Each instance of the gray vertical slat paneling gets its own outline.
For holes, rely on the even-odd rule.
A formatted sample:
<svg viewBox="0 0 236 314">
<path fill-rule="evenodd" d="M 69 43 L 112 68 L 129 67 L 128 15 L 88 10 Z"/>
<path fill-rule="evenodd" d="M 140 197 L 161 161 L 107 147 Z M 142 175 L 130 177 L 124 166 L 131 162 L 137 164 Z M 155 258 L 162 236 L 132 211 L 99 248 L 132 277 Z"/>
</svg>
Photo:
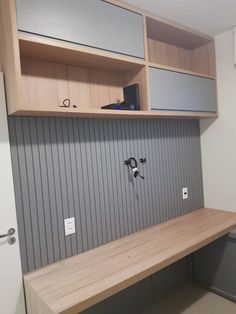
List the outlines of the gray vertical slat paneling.
<svg viewBox="0 0 236 314">
<path fill-rule="evenodd" d="M 86 209 L 87 213 L 87 218 L 88 224 L 90 228 L 90 233 L 88 234 L 89 242 L 89 249 L 90 249 L 97 246 L 97 228 L 95 212 L 96 212 L 94 197 L 93 170 L 93 157 L 95 157 L 91 155 L 90 131 L 92 119 L 89 124 L 87 120 L 87 119 L 83 121 L 84 132 L 85 138 L 84 146 L 85 146 L 84 152 L 80 152 L 85 155 L 84 156 L 83 164 L 86 168 L 86 170 L 84 174 L 84 179 L 86 182 L 86 186 L 87 190 L 86 191 L 85 198 L 87 201 L 87 205 Z M 86 167 L 85 165 L 86 162 Z"/>
<path fill-rule="evenodd" d="M 51 215 L 51 223 L 53 247 L 54 261 L 56 261 L 60 260 L 60 248 L 59 235 L 58 220 L 58 216 L 56 204 L 55 181 L 55 177 L 54 173 L 53 168 L 52 141 L 52 136 L 50 130 L 50 126 L 48 122 L 48 119 L 44 119 L 43 122 L 44 131 L 45 143 L 45 154 L 47 169 L 48 188 L 49 206 L 50 211 Z"/>
<path fill-rule="evenodd" d="M 96 191 L 98 196 L 97 197 L 97 204 L 99 204 L 98 213 L 98 218 L 97 218 L 99 222 L 101 230 L 100 229 L 101 235 L 100 233 L 101 238 L 98 243 L 101 244 L 105 243 L 107 240 L 107 230 L 106 225 L 107 227 L 105 209 L 105 204 L 104 193 L 105 195 L 103 177 L 101 173 L 100 169 L 102 169 L 101 147 L 102 146 L 95 144 L 99 142 L 99 135 L 98 131 L 99 127 L 99 122 L 98 120 L 94 120 L 94 130 L 95 134 L 94 135 L 95 141 L 94 145 L 96 165 L 95 164 L 97 179 L 97 189 Z"/>
<path fill-rule="evenodd" d="M 78 123 L 74 119 L 73 121 L 74 140 L 75 148 L 76 167 L 77 169 L 77 186 L 75 187 L 77 191 L 79 199 L 79 209 L 81 210 L 76 209 L 76 213 L 80 215 L 81 224 L 79 233 L 80 239 L 77 238 L 78 244 L 80 240 L 81 242 L 81 251 L 79 248 L 79 252 L 86 250 L 88 246 L 87 228 L 86 221 L 86 217 L 85 212 L 86 214 L 85 199 L 84 184 L 82 184 L 83 180 L 83 171 L 82 160 L 81 147 L 82 143 L 81 134 Z M 78 225 L 75 227 L 78 228 Z"/>
<path fill-rule="evenodd" d="M 125 182 L 128 192 L 128 198 L 129 202 L 127 205 L 127 206 L 126 210 L 130 211 L 130 228 L 131 232 L 135 232 L 135 209 L 136 211 L 135 204 L 135 200 L 133 191 L 135 187 L 134 185 L 134 181 L 133 177 L 130 176 L 128 172 L 128 168 L 126 166 L 126 170 L 127 178 L 129 178 L 130 179 Z M 133 140 L 132 136 L 130 136 L 130 142 L 126 136 L 127 134 L 131 135 L 131 134 L 130 129 L 130 121 L 128 124 L 126 120 L 125 122 L 125 126 L 124 131 L 125 129 L 125 134 L 126 154 L 125 159 L 127 159 L 129 157 L 134 157 L 133 146 Z M 130 205 L 130 209 L 129 207 Z"/>
<path fill-rule="evenodd" d="M 142 135 L 143 133 L 142 140 L 144 149 L 142 152 L 142 157 L 146 157 L 147 159 L 147 163 L 145 166 L 145 170 L 144 174 L 145 178 L 145 182 L 147 182 L 144 186 L 145 203 L 147 215 L 147 226 L 151 225 L 152 219 L 152 213 L 151 213 L 153 206 L 154 202 L 153 197 L 153 191 L 155 188 L 155 184 L 152 184 L 151 179 L 152 178 L 151 174 L 153 171 L 151 163 L 152 149 L 153 149 L 152 145 L 150 146 L 149 146 L 151 138 L 151 137 L 148 136 L 148 132 L 150 131 L 150 126 L 146 126 L 147 122 L 143 119 L 142 126 Z M 158 175 L 157 172 L 153 177 L 155 183 Z M 158 204 L 154 204 L 157 206 L 158 208 Z M 148 168 L 147 166 L 148 163 Z"/>
<path fill-rule="evenodd" d="M 51 191 L 47 193 L 49 204 L 48 203 L 51 219 L 51 224 L 53 247 L 54 260 L 56 261 L 60 260 L 60 247 L 59 236 L 58 221 L 58 217 L 56 205 L 55 182 L 55 177 L 53 169 L 52 143 L 52 141 L 49 123 L 48 124 L 48 119 L 44 119 L 43 121 L 43 125 L 45 142 L 44 147 L 45 145 L 45 153 L 47 172 L 47 179 L 48 191 L 50 190 Z"/>
<path fill-rule="evenodd" d="M 131 212 L 129 202 L 129 194 L 127 182 L 127 167 L 123 167 L 123 171 L 120 172 L 123 173 L 123 188 L 122 190 L 125 195 L 125 201 L 123 211 L 124 209 L 124 216 L 126 220 L 126 234 L 132 233 L 131 232 Z M 117 126 L 120 132 L 121 149 L 120 151 L 123 158 L 122 162 L 128 158 L 132 156 L 128 155 L 128 153 L 126 148 L 125 131 L 125 120 L 121 120 L 119 125 Z"/>
<path fill-rule="evenodd" d="M 126 208 L 127 200 L 126 189 L 120 187 L 124 187 L 125 182 L 125 178 L 124 165 L 119 162 L 118 162 L 120 157 L 118 156 L 124 156 L 123 149 L 123 143 L 121 125 L 117 119 L 113 125 L 113 131 L 116 136 L 115 141 L 115 145 L 117 149 L 116 159 L 114 163 L 114 167 L 116 168 L 116 173 L 118 185 L 118 192 L 117 190 L 120 211 L 121 235 L 122 236 L 124 236 L 128 234 L 128 223 L 127 212 Z"/>
<path fill-rule="evenodd" d="M 47 252 L 48 262 L 46 262 L 50 264 L 54 262 L 54 249 L 52 237 L 52 233 L 51 212 L 49 196 L 48 171 L 48 164 L 46 158 L 46 152 L 45 133 L 43 125 L 43 119 L 38 119 L 36 124 L 37 126 L 38 144 L 39 142 L 38 148 L 39 146 L 39 168 L 41 180 L 41 192 L 40 190 L 42 201 L 42 206 L 44 214 L 44 220 L 46 235 L 46 248 Z"/>
<path fill-rule="evenodd" d="M 46 232 L 47 224 L 45 218 L 44 203 L 45 199 L 43 197 L 43 193 L 42 170 L 40 152 L 43 146 L 43 144 L 39 139 L 42 133 L 41 119 L 36 119 L 34 118 L 29 121 L 30 125 L 31 137 L 31 143 L 25 143 L 25 149 L 27 149 L 27 146 L 31 145 L 32 149 L 32 158 L 34 165 L 34 172 L 28 175 L 34 175 L 35 185 L 35 192 L 37 203 L 38 223 L 39 227 L 40 245 L 42 262 L 42 266 L 48 265 L 48 254 L 51 254 L 51 252 L 48 252 L 47 240 L 47 236 Z M 23 131 L 27 122 L 27 118 L 22 118 Z"/>
<path fill-rule="evenodd" d="M 68 162 L 65 158 L 64 137 L 64 132 L 66 132 L 66 128 L 65 121 L 64 119 L 56 119 L 56 125 L 57 141 L 58 139 L 57 146 L 58 150 L 59 172 L 59 182 L 55 183 L 60 184 L 60 189 L 62 206 L 63 220 L 66 218 L 70 217 L 69 214 L 69 204 L 68 197 L 69 199 L 68 190 L 68 186 L 66 180 L 66 163 Z M 66 257 L 72 256 L 71 237 L 66 237 L 65 239 L 66 251 Z"/>
<path fill-rule="evenodd" d="M 85 196 L 84 194 L 85 204 L 85 211 L 86 223 L 87 231 L 88 245 L 87 249 L 90 249 L 94 247 L 94 235 L 96 232 L 96 227 L 92 218 L 92 210 L 94 210 L 94 205 L 92 209 L 91 206 L 91 195 L 92 183 L 90 177 L 92 169 L 91 166 L 91 160 L 89 159 L 88 152 L 89 146 L 90 144 L 88 140 L 89 136 L 89 129 L 88 131 L 89 126 L 87 124 L 86 120 L 82 120 L 84 121 L 81 121 L 81 129 L 82 141 L 81 146 L 82 166 L 83 178 L 84 190 Z M 91 182 L 91 187 L 90 185 Z"/>
<path fill-rule="evenodd" d="M 121 207 L 119 201 L 119 193 L 120 187 L 118 183 L 119 174 L 121 171 L 120 167 L 122 166 L 119 161 L 119 157 L 117 147 L 117 135 L 116 128 L 114 129 L 115 125 L 114 121 L 110 119 L 110 124 L 111 144 L 111 151 L 110 149 L 111 157 L 111 161 L 112 175 L 114 178 L 113 199 L 113 203 L 115 203 L 114 212 L 115 210 L 115 219 L 117 227 L 116 228 L 116 238 L 120 238 L 123 234 L 122 229 L 122 213 L 120 209 Z"/>
<path fill-rule="evenodd" d="M 84 251 L 139 230 L 175 217 L 203 206 L 201 159 L 198 121 L 190 120 L 118 120 L 55 118 L 32 118 L 10 117 L 9 122 L 11 147 L 17 211 L 23 268 L 25 272 Z M 140 165 L 140 173 L 145 176 L 145 180 L 131 178 L 124 160 L 133 156 L 137 159 L 147 157 L 147 164 Z M 64 236 L 64 219 L 75 215 L 76 227 L 76 235 Z M 185 185 L 189 187 L 189 200 L 182 201 L 182 189 Z"/>
<path fill-rule="evenodd" d="M 22 270 L 24 273 L 28 271 L 29 267 L 28 268 L 27 248 L 26 244 L 25 225 L 23 210 L 23 205 L 22 192 L 21 181 L 20 176 L 19 161 L 18 153 L 16 124 L 14 120 L 10 118 L 9 123 L 9 131 L 11 139 L 11 146 L 12 166 L 13 170 L 14 168 L 13 174 L 14 186 L 19 188 L 15 189 L 15 199 L 17 206 L 17 215 L 18 229 L 21 230 L 20 233 L 19 243 L 20 243 L 21 258 Z"/>
<path fill-rule="evenodd" d="M 63 123 L 62 130 L 63 128 L 63 144 L 65 163 L 65 168 L 66 172 L 65 173 L 66 179 L 65 183 L 67 195 L 68 217 L 75 217 L 75 206 L 73 193 L 72 172 L 73 172 L 72 168 L 76 168 L 72 165 L 71 160 L 71 143 L 73 143 L 73 139 L 74 138 L 69 135 L 69 126 L 71 123 L 69 119 L 67 123 Z M 71 245 L 72 255 L 76 255 L 77 251 L 77 246 L 76 235 L 74 234 L 70 237 L 71 241 Z"/>
<path fill-rule="evenodd" d="M 55 200 L 56 208 L 55 208 L 57 215 L 57 220 L 56 222 L 58 226 L 59 244 L 60 254 L 60 258 L 62 259 L 66 257 L 66 250 L 64 232 L 63 211 L 62 201 L 61 196 L 61 180 L 59 170 L 59 157 L 58 144 L 57 146 L 58 139 L 56 129 L 56 123 L 55 119 L 50 119 L 49 122 L 50 137 L 51 141 L 52 157 L 52 167 L 53 167 L 52 171 L 54 175 L 54 181 L 53 188 L 55 192 Z M 51 196 L 53 197 L 53 195 L 51 192 Z"/>
<path fill-rule="evenodd" d="M 73 206 L 71 209 L 75 218 L 76 228 L 76 232 L 77 233 L 72 236 L 73 241 L 72 244 L 73 256 L 77 253 L 82 251 L 82 240 L 81 223 L 81 219 L 80 210 L 79 212 L 80 205 L 78 189 L 78 170 L 76 157 L 75 144 L 74 132 L 73 123 L 73 119 L 70 119 L 69 123 L 67 124 L 68 128 L 68 138 L 71 140 L 68 140 L 69 149 L 70 163 L 71 188 L 71 191 L 73 199 Z"/>
<path fill-rule="evenodd" d="M 33 267 L 37 268 L 40 267 L 42 262 L 41 259 L 41 255 L 39 235 L 38 209 L 37 208 L 37 199 L 35 191 L 36 191 L 34 175 L 34 165 L 32 153 L 32 146 L 30 145 L 25 145 L 25 156 L 27 167 L 27 173 L 26 173 L 28 181 L 29 197 L 31 215 L 31 219 L 33 228 L 32 236 L 34 251 L 34 260 L 35 266 Z M 24 132 L 24 136 L 25 144 L 27 143 L 31 143 L 31 135 L 29 121 L 22 122 L 25 124 Z"/>
<path fill-rule="evenodd" d="M 153 137 L 153 141 L 152 145 L 155 149 L 153 158 L 153 162 L 155 157 L 160 159 L 159 160 L 159 168 L 154 171 L 155 172 L 160 176 L 161 181 L 159 182 L 159 186 L 161 189 L 161 193 L 162 201 L 160 205 L 160 222 L 164 222 L 164 217 L 166 217 L 166 219 L 169 219 L 168 206 L 169 202 L 167 174 L 168 173 L 168 169 L 166 164 L 166 160 L 167 156 L 166 155 L 164 142 L 168 139 L 163 138 L 163 121 L 160 121 L 160 123 L 158 126 L 158 138 L 159 146 L 155 145 L 155 141 Z M 154 196 L 155 198 L 155 194 L 154 192 Z M 163 157 L 164 154 L 164 159 Z"/>
<path fill-rule="evenodd" d="M 116 202 L 114 201 L 113 203 L 113 194 L 115 190 L 115 184 L 114 179 L 115 177 L 113 173 L 112 163 L 113 159 L 111 155 L 111 153 L 112 147 L 111 149 L 113 139 L 112 137 L 111 130 L 111 126 L 112 120 L 108 120 L 107 122 L 106 120 L 104 131 L 106 144 L 105 147 L 105 151 L 106 157 L 105 155 L 106 164 L 105 166 L 107 170 L 108 186 L 108 194 L 109 198 L 108 207 L 108 211 L 110 212 L 111 222 L 111 239 L 114 240 L 117 238 L 117 234 L 116 227 L 117 226 L 115 214 L 117 206 Z M 113 208 L 112 210 L 110 209 Z"/>
<path fill-rule="evenodd" d="M 110 160 L 109 153 L 110 148 L 108 147 L 110 146 L 109 135 L 108 123 L 102 123 L 102 120 L 100 126 L 102 131 L 101 135 L 102 139 L 102 146 L 103 156 L 102 154 L 103 164 L 101 170 L 102 173 L 103 171 L 104 184 L 103 189 L 104 187 L 104 194 L 106 197 L 106 214 L 108 218 L 108 225 L 106 226 L 107 230 L 108 241 L 111 241 L 115 239 L 115 230 L 114 226 L 115 224 L 114 211 L 110 211 L 110 207 L 112 196 L 112 188 L 111 175 L 112 177 L 110 165 L 112 161 Z"/>
<path fill-rule="evenodd" d="M 96 135 L 96 128 L 94 124 L 94 120 L 92 120 L 90 138 L 91 138 L 90 145 L 92 160 L 91 164 L 92 168 L 92 179 L 94 191 L 93 195 L 94 203 L 94 207 L 95 217 L 97 228 L 97 237 L 96 246 L 98 245 L 102 245 L 103 243 L 102 226 L 101 209 L 101 205 L 99 189 L 99 177 L 100 167 L 98 167 L 98 157 L 96 147 L 97 138 Z"/>
<path fill-rule="evenodd" d="M 104 131 L 102 121 L 94 119 L 94 129 L 96 133 L 96 156 L 98 168 L 98 182 L 99 186 L 100 208 L 100 217 L 101 221 L 100 222 L 102 229 L 102 239 L 103 243 L 111 241 L 111 230 L 112 230 L 110 213 L 109 208 L 108 182 L 106 162 L 106 156 L 105 145 L 106 147 L 104 136 L 103 137 Z"/>
<path fill-rule="evenodd" d="M 144 188 L 145 187 L 145 183 L 143 180 L 139 180 L 139 201 L 140 205 L 139 209 L 139 213 L 141 221 L 140 222 L 140 226 L 144 225 L 143 226 L 144 228 L 148 225 L 147 220 L 147 215 L 146 211 L 143 210 L 143 208 L 148 208 L 145 204 L 145 198 L 146 200 Z M 134 121 L 133 126 L 136 131 L 136 139 L 137 151 L 137 155 L 140 155 L 140 157 L 145 156 L 146 156 L 146 152 L 144 151 L 143 144 L 143 140 L 140 140 L 143 138 L 142 131 L 142 123 L 139 128 Z M 145 176 L 145 174 L 143 170 L 143 166 L 141 164 L 140 166 L 140 174 L 143 176 Z"/>
<path fill-rule="evenodd" d="M 112 150 L 113 154 L 112 168 L 114 178 L 116 185 L 116 189 L 114 192 L 116 205 L 116 213 L 115 211 L 116 216 L 116 220 L 119 222 L 118 227 L 118 236 L 120 237 L 124 236 L 125 232 L 125 228 L 124 224 L 125 222 L 123 208 L 122 199 L 121 188 L 120 190 L 121 184 L 121 178 L 122 174 L 121 168 L 122 166 L 119 161 L 119 155 L 120 157 L 119 150 L 119 146 L 118 131 L 117 133 L 118 128 L 117 124 L 117 120 L 113 120 L 111 126 L 112 130 L 113 148 Z"/>
<path fill-rule="evenodd" d="M 25 147 L 23 127 L 24 126 L 23 121 L 25 120 L 16 120 L 16 130 L 17 145 L 19 165 L 19 171 L 21 184 L 22 202 L 22 215 L 24 219 L 24 227 L 26 246 L 27 255 L 28 269 L 29 271 L 35 268 L 34 257 L 33 236 L 32 238 L 33 228 L 31 218 L 31 213 L 29 197 L 29 190 L 27 176 L 27 165 L 25 155 Z M 19 229 L 19 237 L 21 233 Z M 42 244 L 40 243 L 40 249 Z"/>
</svg>

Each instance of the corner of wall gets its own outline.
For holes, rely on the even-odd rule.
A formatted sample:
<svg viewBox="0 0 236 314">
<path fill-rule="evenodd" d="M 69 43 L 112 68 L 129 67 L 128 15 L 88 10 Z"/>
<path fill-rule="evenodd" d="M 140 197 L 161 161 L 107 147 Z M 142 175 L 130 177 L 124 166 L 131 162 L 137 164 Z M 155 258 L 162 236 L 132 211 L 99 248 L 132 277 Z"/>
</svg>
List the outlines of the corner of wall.
<svg viewBox="0 0 236 314">
<path fill-rule="evenodd" d="M 200 126 L 203 175 L 204 197 L 206 207 L 212 207 L 224 210 L 232 211 L 236 211 L 236 195 L 235 191 L 236 171 L 236 167 L 235 163 L 236 157 L 236 143 L 235 139 L 236 129 L 236 108 L 235 104 L 236 96 L 236 68 L 234 64 L 234 35 L 233 28 L 215 37 L 216 55 L 217 79 L 217 94 L 218 100 L 219 118 L 214 120 L 210 119 L 201 121 Z"/>
</svg>

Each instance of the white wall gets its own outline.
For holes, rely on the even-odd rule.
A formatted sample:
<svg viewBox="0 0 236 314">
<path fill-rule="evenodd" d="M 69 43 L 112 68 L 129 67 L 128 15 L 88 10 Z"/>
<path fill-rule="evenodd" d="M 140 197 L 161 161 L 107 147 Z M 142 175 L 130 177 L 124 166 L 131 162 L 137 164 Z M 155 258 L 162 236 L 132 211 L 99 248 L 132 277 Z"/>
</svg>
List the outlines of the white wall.
<svg viewBox="0 0 236 314">
<path fill-rule="evenodd" d="M 209 207 L 232 211 L 236 212 L 236 68 L 234 65 L 234 45 L 233 30 L 231 30 L 216 36 L 216 53 L 218 98 L 219 114 L 219 118 L 214 121 L 206 120 L 201 122 L 201 135 L 203 174 L 204 193 L 205 203 L 205 207 Z"/>
</svg>

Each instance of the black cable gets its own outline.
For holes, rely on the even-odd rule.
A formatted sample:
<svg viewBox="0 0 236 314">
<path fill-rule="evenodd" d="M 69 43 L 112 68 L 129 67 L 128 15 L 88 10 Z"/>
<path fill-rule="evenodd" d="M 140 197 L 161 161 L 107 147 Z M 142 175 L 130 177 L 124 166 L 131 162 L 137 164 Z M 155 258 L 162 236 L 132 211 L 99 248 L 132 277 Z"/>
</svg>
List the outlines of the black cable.
<svg viewBox="0 0 236 314">
<path fill-rule="evenodd" d="M 133 173 L 135 179 L 138 176 L 143 179 L 145 178 L 139 174 L 138 165 L 138 164 L 137 160 L 133 157 L 132 157 L 130 158 L 129 159 L 125 161 L 125 165 L 130 166 L 131 169 Z"/>
</svg>

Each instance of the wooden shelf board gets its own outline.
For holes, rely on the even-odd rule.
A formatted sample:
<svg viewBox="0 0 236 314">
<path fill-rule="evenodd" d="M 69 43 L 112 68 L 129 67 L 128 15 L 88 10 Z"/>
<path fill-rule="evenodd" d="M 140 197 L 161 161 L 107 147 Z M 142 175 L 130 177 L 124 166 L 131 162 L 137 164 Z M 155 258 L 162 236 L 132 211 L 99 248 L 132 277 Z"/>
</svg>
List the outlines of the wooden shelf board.
<svg viewBox="0 0 236 314">
<path fill-rule="evenodd" d="M 148 63 L 149 67 L 152 67 L 167 70 L 171 71 L 185 74 L 194 76 L 198 76 L 201 77 L 215 80 L 215 77 L 210 75 L 204 74 L 198 72 L 192 71 L 187 70 L 175 67 L 172 67 L 164 65 L 151 62 Z"/>
<path fill-rule="evenodd" d="M 186 118 L 195 119 L 214 118 L 218 117 L 217 113 L 204 112 L 200 112 L 168 111 L 163 111 L 159 110 L 151 111 L 147 111 L 143 110 L 139 111 L 117 110 L 101 109 L 87 109 L 69 108 L 65 108 L 60 107 L 53 109 L 44 108 L 36 109 L 26 109 L 17 111 L 11 114 L 15 116 L 38 116 L 61 117 L 75 117 L 98 118 L 129 118 L 133 119 L 140 118 L 156 118 L 154 119 L 163 118 Z"/>
<path fill-rule="evenodd" d="M 18 32 L 20 51 L 21 56 L 26 58 L 37 59 L 52 62 L 83 66 L 89 68 L 117 71 L 126 71 L 139 68 L 147 63 L 144 60 L 119 54 L 79 45 L 59 40 L 47 38 L 42 36 L 30 34 L 22 32 Z"/>
<path fill-rule="evenodd" d="M 56 263 L 24 276 L 24 280 L 26 292 L 27 307 L 31 314 L 38 313 L 52 314 L 55 313 L 74 314 L 80 312 L 149 276 L 217 239 L 226 234 L 236 227 L 236 214 L 219 210 L 203 208 L 182 216 L 133 234 L 73 257 Z"/>
</svg>

